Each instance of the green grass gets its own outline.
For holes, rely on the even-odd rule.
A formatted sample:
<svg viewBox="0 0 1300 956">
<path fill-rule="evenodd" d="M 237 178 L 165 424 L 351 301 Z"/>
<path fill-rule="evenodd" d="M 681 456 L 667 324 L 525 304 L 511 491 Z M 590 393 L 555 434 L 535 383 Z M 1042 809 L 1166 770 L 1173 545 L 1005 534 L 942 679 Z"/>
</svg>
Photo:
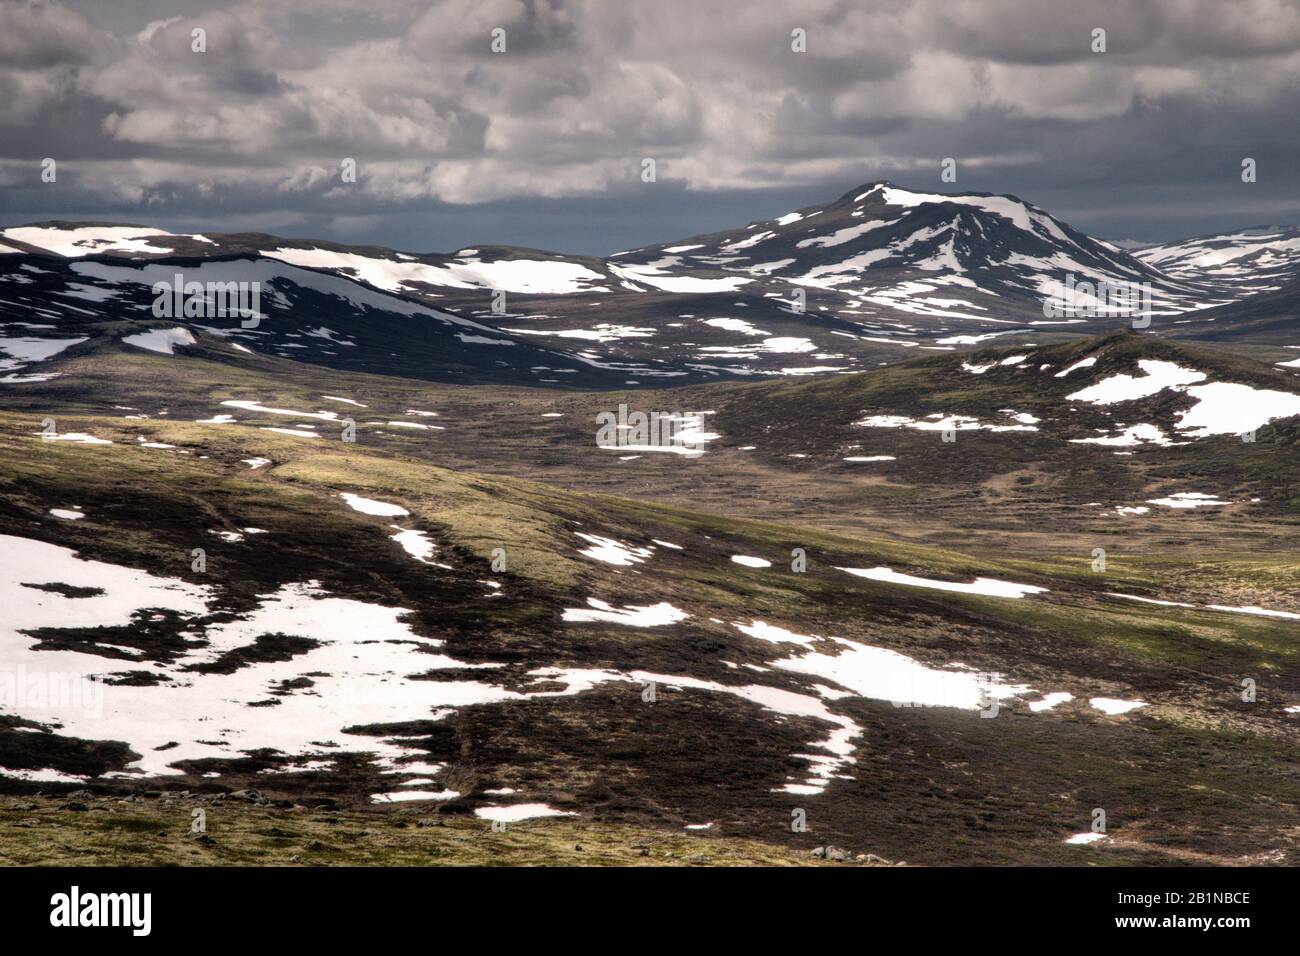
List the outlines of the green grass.
<svg viewBox="0 0 1300 956">
<path fill-rule="evenodd" d="M 218 804 L 194 798 L 167 800 L 64 799 L 0 797 L 0 866 L 537 866 L 827 866 L 805 852 L 734 837 L 671 833 L 632 826 L 573 822 L 561 819 L 522 821 L 495 832 L 488 821 L 462 815 L 443 815 L 417 810 L 359 812 L 271 808 L 229 799 Z M 191 833 L 194 808 L 206 811 L 206 834 Z M 87 810 L 68 810 L 69 803 L 81 803 Z"/>
</svg>

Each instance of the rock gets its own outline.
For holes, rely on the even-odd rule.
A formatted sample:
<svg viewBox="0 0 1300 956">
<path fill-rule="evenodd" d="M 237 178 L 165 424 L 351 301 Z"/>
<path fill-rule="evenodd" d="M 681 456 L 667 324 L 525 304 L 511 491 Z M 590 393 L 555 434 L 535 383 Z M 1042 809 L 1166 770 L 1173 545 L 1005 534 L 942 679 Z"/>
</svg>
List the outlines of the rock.
<svg viewBox="0 0 1300 956">
<path fill-rule="evenodd" d="M 72 811 L 83 812 L 88 811 L 89 807 L 83 803 L 75 801 L 71 801 L 63 805 L 63 809 L 66 811 Z"/>
<path fill-rule="evenodd" d="M 237 799 L 259 804 L 268 802 L 259 791 L 251 789 L 245 789 L 230 793 L 229 797 L 233 799 Z"/>
<path fill-rule="evenodd" d="M 583 852 L 583 846 L 580 844 L 574 844 L 574 851 L 579 852 Z"/>
<path fill-rule="evenodd" d="M 866 862 L 883 865 L 892 865 L 890 861 L 873 853 L 869 853 L 865 855 Z"/>
<path fill-rule="evenodd" d="M 810 851 L 810 856 L 820 859 L 824 859 L 826 856 L 826 847 L 821 847 L 819 846 Z"/>
</svg>

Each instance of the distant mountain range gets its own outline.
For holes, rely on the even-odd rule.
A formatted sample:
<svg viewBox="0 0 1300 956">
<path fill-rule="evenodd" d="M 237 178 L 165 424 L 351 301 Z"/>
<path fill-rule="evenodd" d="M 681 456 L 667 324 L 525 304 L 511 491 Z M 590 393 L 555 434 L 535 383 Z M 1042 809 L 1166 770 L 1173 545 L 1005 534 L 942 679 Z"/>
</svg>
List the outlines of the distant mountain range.
<svg viewBox="0 0 1300 956">
<path fill-rule="evenodd" d="M 1129 251 L 1086 235 L 1014 195 L 919 193 L 878 181 L 852 190 L 833 202 L 730 230 L 595 258 L 497 245 L 423 254 L 247 233 L 176 235 L 146 226 L 79 222 L 49 222 L 0 230 L 0 315 L 10 338 L 43 339 L 42 326 L 96 341 L 109 328 L 122 337 L 163 324 L 151 313 L 152 284 L 182 274 L 186 281 L 258 283 L 264 292 L 257 327 L 230 317 L 179 319 L 169 324 L 243 350 L 349 369 L 444 381 L 602 387 L 860 370 L 895 361 L 917 349 L 952 350 L 1005 335 L 1049 340 L 1054 333 L 1103 333 L 1133 324 L 1125 309 L 1105 308 L 1107 287 L 1139 291 L 1151 333 L 1289 345 L 1300 282 L 1300 227 L 1248 230 Z M 0 373 L 33 374 L 20 359 L 43 347 L 0 344 L 11 357 Z"/>
</svg>

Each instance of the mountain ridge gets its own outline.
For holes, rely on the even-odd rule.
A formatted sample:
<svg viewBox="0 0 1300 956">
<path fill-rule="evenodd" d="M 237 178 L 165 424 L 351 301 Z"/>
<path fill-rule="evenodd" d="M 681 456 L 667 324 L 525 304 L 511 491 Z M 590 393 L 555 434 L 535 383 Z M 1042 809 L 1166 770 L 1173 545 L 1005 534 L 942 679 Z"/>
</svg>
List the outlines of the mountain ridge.
<svg viewBox="0 0 1300 956">
<path fill-rule="evenodd" d="M 181 270 L 230 269 L 239 261 L 243 279 L 319 286 L 344 303 L 378 293 L 400 315 L 419 307 L 477 328 L 472 334 L 548 353 L 502 378 L 500 370 L 516 363 L 478 351 L 470 380 L 606 387 L 672 378 L 683 382 L 860 371 L 926 349 L 951 351 L 999 338 L 1051 341 L 1055 335 L 1101 334 L 1136 323 L 1141 309 L 1155 334 L 1285 344 L 1297 291 L 1287 284 L 1295 262 L 1263 242 L 1214 237 L 1129 252 L 1087 235 L 1014 194 L 915 192 L 880 179 L 848 189 L 838 199 L 737 228 L 628 250 L 607 257 L 577 256 L 507 245 L 465 246 L 451 253 L 409 253 L 378 246 L 283 238 L 260 232 L 174 234 L 146 226 L 63 220 L 0 229 L 0 282 L 8 318 L 36 326 L 61 313 L 49 304 L 71 295 L 82 312 L 102 313 L 101 321 L 148 321 L 138 294 L 122 295 L 112 282 L 78 272 L 77 262 L 147 271 L 168 263 Z M 370 323 L 364 334 L 406 374 L 466 381 L 464 368 L 420 342 L 419 328 Z M 291 303 L 276 314 L 275 328 L 291 339 L 319 326 Z M 223 330 L 248 349 L 271 341 L 214 323 L 191 331 Z M 37 284 L 44 311 L 22 290 L 36 276 L 54 271 L 65 277 L 64 288 L 48 277 Z M 1194 266 L 1208 252 L 1229 264 L 1209 271 Z M 1105 290 L 1114 287 L 1135 295 L 1115 306 Z M 319 362 L 343 361 L 334 349 L 315 350 Z M 305 343 L 280 339 L 277 350 Z M 1252 263 L 1271 269 L 1260 279 Z M 329 307 L 336 323 L 349 319 Z M 365 368 L 382 367 L 377 354 Z"/>
</svg>

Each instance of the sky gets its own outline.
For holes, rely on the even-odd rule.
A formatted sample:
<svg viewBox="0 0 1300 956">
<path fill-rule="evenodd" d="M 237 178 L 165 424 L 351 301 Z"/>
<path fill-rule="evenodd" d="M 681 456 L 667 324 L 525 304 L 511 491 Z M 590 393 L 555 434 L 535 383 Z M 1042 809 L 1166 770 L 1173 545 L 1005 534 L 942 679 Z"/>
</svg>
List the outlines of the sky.
<svg viewBox="0 0 1300 956">
<path fill-rule="evenodd" d="M 1300 0 L 645 0 L 255 0 L 0 0 L 0 226 L 52 219 L 133 222 L 179 231 L 260 232 L 420 251 L 448 251 L 479 244 L 515 245 L 597 255 L 728 228 L 833 200 L 861 183 L 881 179 L 926 192 L 984 191 L 1017 195 L 1098 238 L 1155 242 L 1259 225 L 1300 224 Z M 1256 182 L 1241 181 L 1245 158 L 1256 160 Z M 939 178 L 947 158 L 956 160 L 956 183 Z M 344 181 L 345 160 L 355 160 L 355 182 Z M 646 158 L 656 163 L 653 182 L 642 178 Z"/>
</svg>

